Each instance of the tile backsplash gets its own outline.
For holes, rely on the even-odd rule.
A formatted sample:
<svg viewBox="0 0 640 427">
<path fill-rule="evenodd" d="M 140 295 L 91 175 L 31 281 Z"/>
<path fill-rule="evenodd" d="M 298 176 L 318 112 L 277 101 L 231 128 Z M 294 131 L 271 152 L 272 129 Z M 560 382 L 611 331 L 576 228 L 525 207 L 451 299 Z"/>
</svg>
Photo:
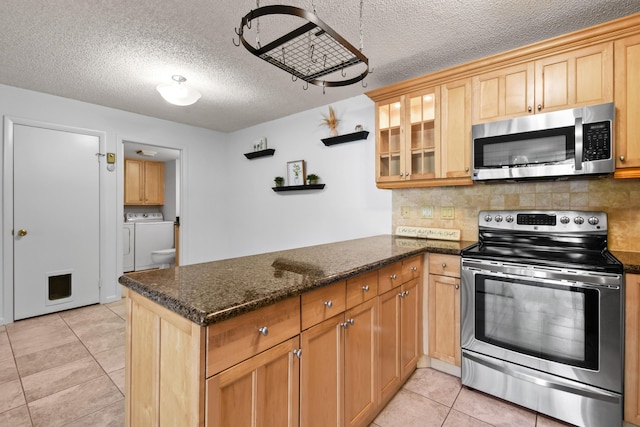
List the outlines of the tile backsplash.
<svg viewBox="0 0 640 427">
<path fill-rule="evenodd" d="M 441 187 L 418 189 L 404 189 L 392 190 L 393 218 L 393 231 L 400 225 L 408 226 L 461 229 L 461 240 L 476 241 L 478 232 L 478 214 L 480 210 L 519 209 L 563 210 L 579 210 L 602 211 L 608 213 L 609 229 L 609 249 L 614 250 L 640 252 L 640 180 L 635 179 L 617 180 L 609 178 L 570 181 L 476 184 L 466 187 Z"/>
</svg>

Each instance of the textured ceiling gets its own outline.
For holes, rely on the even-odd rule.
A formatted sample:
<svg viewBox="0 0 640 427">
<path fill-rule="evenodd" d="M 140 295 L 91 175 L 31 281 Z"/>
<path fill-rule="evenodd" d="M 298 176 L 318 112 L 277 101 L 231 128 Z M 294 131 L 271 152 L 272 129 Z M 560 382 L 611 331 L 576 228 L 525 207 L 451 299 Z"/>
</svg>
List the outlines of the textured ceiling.
<svg viewBox="0 0 640 427">
<path fill-rule="evenodd" d="M 302 81 L 293 82 L 290 75 L 250 54 L 244 47 L 235 47 L 232 41 L 241 18 L 257 5 L 251 0 L 84 0 L 2 0 L 0 18 L 0 83 L 225 132 L 229 132 L 361 94 L 369 90 L 631 14 L 640 11 L 640 0 L 364 0 L 363 19 L 364 51 L 374 72 L 365 79 L 366 89 L 360 84 L 323 90 L 315 85 L 304 91 Z M 359 0 L 296 0 L 284 2 L 263 0 L 259 5 L 287 4 L 311 10 L 314 2 L 319 17 L 356 47 L 360 47 L 359 26 Z M 177 107 L 163 101 L 155 89 L 158 83 L 169 81 L 172 74 L 182 74 L 202 95 L 202 99 L 190 107 Z M 263 22 L 260 29 L 265 36 L 276 29 Z"/>
</svg>

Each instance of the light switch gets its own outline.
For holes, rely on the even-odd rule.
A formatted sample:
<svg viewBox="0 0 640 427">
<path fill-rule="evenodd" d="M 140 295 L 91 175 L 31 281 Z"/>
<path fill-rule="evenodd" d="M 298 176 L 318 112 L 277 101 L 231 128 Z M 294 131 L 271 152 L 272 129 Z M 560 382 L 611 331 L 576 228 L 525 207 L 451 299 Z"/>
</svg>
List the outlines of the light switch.
<svg viewBox="0 0 640 427">
<path fill-rule="evenodd" d="M 454 218 L 454 207 L 452 206 L 445 206 L 441 207 L 441 219 L 448 219 L 453 220 Z"/>
<path fill-rule="evenodd" d="M 410 208 L 405 206 L 401 207 L 401 215 L 403 219 L 409 219 L 410 217 Z"/>
<path fill-rule="evenodd" d="M 422 206 L 420 210 L 421 214 L 421 218 L 426 218 L 424 219 L 433 218 L 433 214 L 434 208 L 433 206 Z"/>
</svg>

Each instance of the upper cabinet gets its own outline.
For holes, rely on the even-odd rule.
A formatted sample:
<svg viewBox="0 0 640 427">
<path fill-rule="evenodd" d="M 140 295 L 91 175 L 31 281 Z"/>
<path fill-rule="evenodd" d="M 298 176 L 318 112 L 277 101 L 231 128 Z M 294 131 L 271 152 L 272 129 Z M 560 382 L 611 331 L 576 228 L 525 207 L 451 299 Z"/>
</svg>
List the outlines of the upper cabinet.
<svg viewBox="0 0 640 427">
<path fill-rule="evenodd" d="M 471 122 L 470 107 L 471 85 L 470 78 L 409 92 L 389 98 L 376 100 L 376 179 L 379 188 L 421 187 L 443 185 L 467 185 L 471 183 L 469 170 L 470 162 L 470 130 Z"/>
<path fill-rule="evenodd" d="M 124 205 L 164 205 L 164 162 L 146 161 L 131 159 L 125 159 L 125 188 Z"/>
<path fill-rule="evenodd" d="M 473 123 L 479 123 L 506 119 L 519 116 L 609 102 L 613 101 L 613 42 L 606 42 L 553 55 L 490 71 L 473 77 Z"/>
<path fill-rule="evenodd" d="M 640 116 L 640 34 L 617 40 L 615 44 L 615 60 L 616 82 L 615 90 L 616 118 L 616 167 L 615 178 L 640 178 L 640 120 L 637 120 Z"/>
</svg>

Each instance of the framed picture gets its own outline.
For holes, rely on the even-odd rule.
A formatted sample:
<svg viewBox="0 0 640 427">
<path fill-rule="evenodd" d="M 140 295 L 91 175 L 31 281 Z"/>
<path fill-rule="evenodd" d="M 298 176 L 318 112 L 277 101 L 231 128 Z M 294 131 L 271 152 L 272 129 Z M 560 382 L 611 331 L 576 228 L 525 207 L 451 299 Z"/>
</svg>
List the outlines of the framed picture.
<svg viewBox="0 0 640 427">
<path fill-rule="evenodd" d="M 305 168 L 305 164 L 304 160 L 293 161 L 287 162 L 287 185 L 291 186 L 298 185 L 304 185 L 306 181 Z"/>
</svg>

